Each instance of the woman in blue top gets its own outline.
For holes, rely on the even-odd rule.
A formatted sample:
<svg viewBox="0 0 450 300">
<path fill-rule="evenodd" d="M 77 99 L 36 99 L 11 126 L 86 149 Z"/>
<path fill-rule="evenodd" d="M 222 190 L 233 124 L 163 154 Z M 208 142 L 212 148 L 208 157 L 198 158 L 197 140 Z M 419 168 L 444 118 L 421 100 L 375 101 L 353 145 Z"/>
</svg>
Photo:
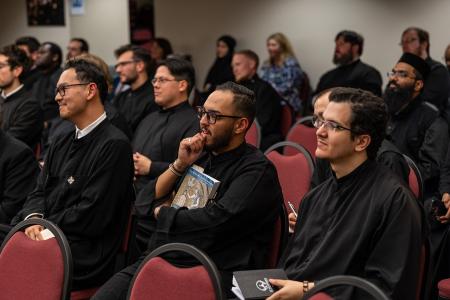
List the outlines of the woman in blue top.
<svg viewBox="0 0 450 300">
<path fill-rule="evenodd" d="M 303 73 L 297 60 L 293 52 L 291 44 L 285 35 L 281 33 L 276 33 L 269 36 L 267 40 L 267 46 L 269 57 L 263 64 L 260 71 L 260 77 L 271 84 L 274 88 L 294 109 L 298 113 L 301 109 L 301 100 L 299 96 L 299 91 L 302 83 Z"/>
</svg>

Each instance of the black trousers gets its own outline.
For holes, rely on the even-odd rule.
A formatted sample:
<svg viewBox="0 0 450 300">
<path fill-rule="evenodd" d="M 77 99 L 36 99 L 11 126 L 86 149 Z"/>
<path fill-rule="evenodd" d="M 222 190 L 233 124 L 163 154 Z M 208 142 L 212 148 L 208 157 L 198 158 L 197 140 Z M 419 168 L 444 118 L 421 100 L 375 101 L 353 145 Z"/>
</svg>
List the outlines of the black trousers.
<svg viewBox="0 0 450 300">
<path fill-rule="evenodd" d="M 128 291 L 131 281 L 139 266 L 142 262 L 145 257 L 146 256 L 142 256 L 138 261 L 131 265 L 125 268 L 111 277 L 96 293 L 90 300 L 126 300 L 127 295 Z"/>
</svg>

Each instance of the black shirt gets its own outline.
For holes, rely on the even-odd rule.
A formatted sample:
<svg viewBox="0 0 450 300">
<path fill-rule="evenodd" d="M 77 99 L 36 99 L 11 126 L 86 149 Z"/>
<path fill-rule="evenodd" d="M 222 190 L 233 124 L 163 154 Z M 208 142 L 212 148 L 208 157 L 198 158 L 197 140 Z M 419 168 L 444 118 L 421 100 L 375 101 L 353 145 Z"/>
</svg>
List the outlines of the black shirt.
<svg viewBox="0 0 450 300">
<path fill-rule="evenodd" d="M 450 77 L 446 68 L 444 65 L 428 57 L 425 61 L 426 61 L 430 68 L 430 72 L 428 76 L 425 81 L 423 90 L 421 94 L 423 100 L 431 103 L 437 107 L 441 113 L 445 112 L 449 95 L 450 83 Z"/>
<path fill-rule="evenodd" d="M 1 128 L 10 135 L 20 140 L 26 144 L 32 149 L 40 142 L 41 134 L 43 126 L 43 114 L 38 102 L 23 86 L 21 89 L 5 99 L 1 105 L 2 116 L 0 116 Z"/>
<path fill-rule="evenodd" d="M 333 176 L 307 194 L 301 203 L 294 234 L 281 261 L 281 266 L 285 269 L 289 279 L 300 281 L 304 280 L 315 281 L 334 275 L 351 275 L 361 277 L 373 283 L 386 293 L 390 299 L 414 299 L 419 271 L 419 260 L 423 234 L 423 217 L 420 207 L 409 189 L 385 167 L 368 160 L 347 175 L 338 180 Z M 362 296 L 353 299 L 364 299 Z"/>
<path fill-rule="evenodd" d="M 153 87 L 149 79 L 141 86 L 133 91 L 131 88 L 117 95 L 113 100 L 113 104 L 118 110 L 125 118 L 132 133 L 134 133 L 142 119 L 143 119 L 150 113 L 159 109 L 158 105 L 154 101 Z"/>
<path fill-rule="evenodd" d="M 44 121 L 47 121 L 59 116 L 59 108 L 57 103 L 55 100 L 55 89 L 60 76 L 62 72 L 61 68 L 58 67 L 48 73 L 39 72 L 40 75 L 33 85 L 32 88 L 32 95 L 39 103 L 44 115 Z"/>
<path fill-rule="evenodd" d="M 378 70 L 371 66 L 363 62 L 359 59 L 349 64 L 336 67 L 338 68 L 333 69 L 322 75 L 317 86 L 315 93 L 318 93 L 324 90 L 335 87 L 345 87 L 358 88 L 369 91 L 379 96 L 381 95 L 382 78 Z"/>
</svg>

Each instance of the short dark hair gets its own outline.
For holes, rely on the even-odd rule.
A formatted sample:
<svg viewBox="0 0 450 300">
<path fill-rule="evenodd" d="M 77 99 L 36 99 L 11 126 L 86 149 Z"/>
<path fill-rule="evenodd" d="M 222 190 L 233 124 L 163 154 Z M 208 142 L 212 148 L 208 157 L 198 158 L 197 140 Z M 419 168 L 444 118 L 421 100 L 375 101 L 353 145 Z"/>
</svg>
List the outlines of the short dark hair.
<svg viewBox="0 0 450 300">
<path fill-rule="evenodd" d="M 349 43 L 352 45 L 359 45 L 358 54 L 361 56 L 363 52 L 364 40 L 363 36 L 359 34 L 354 31 L 346 30 L 342 30 L 344 31 L 341 31 L 336 35 L 335 40 L 336 41 L 341 37 L 343 38 L 345 42 Z"/>
<path fill-rule="evenodd" d="M 63 57 L 62 56 L 62 51 L 60 47 L 56 44 L 52 42 L 45 42 L 40 45 L 42 46 L 49 45 L 50 47 L 50 53 L 53 55 L 57 55 L 58 57 L 57 63 L 59 67 L 61 65 Z"/>
<path fill-rule="evenodd" d="M 106 99 L 107 99 L 108 95 L 108 85 L 105 77 L 103 73 L 100 68 L 96 65 L 82 58 L 73 58 L 75 59 L 68 60 L 64 66 L 64 70 L 73 69 L 75 70 L 77 78 L 81 82 L 87 83 L 88 82 L 95 83 L 99 92 L 100 98 L 103 104 Z"/>
<path fill-rule="evenodd" d="M 87 41 L 85 39 L 81 38 L 72 38 L 71 41 L 75 41 L 80 43 L 81 45 L 80 50 L 83 52 L 89 52 L 89 45 Z"/>
<path fill-rule="evenodd" d="M 168 55 L 172 54 L 173 52 L 173 50 L 170 42 L 168 39 L 160 37 L 156 38 L 155 38 L 153 42 L 156 42 L 163 52 L 162 59 L 166 59 Z"/>
<path fill-rule="evenodd" d="M 243 86 L 233 82 L 229 81 L 216 87 L 216 91 L 230 91 L 233 95 L 233 102 L 236 113 L 240 114 L 240 115 L 249 119 L 249 125 L 247 131 L 251 126 L 254 120 L 256 113 L 256 102 L 255 93 L 251 90 Z"/>
<path fill-rule="evenodd" d="M 329 97 L 330 102 L 343 103 L 349 103 L 352 109 L 350 124 L 352 131 L 352 140 L 356 135 L 367 134 L 371 137 L 371 141 L 367 149 L 367 154 L 368 158 L 373 160 L 376 159 L 377 153 L 385 136 L 386 126 L 388 118 L 387 110 L 384 101 L 379 97 L 370 92 L 359 89 L 339 87 L 333 89 Z"/>
<path fill-rule="evenodd" d="M 22 67 L 23 68 L 22 72 L 19 76 L 19 80 L 22 81 L 23 78 L 29 70 L 31 65 L 31 61 L 25 52 L 17 46 L 15 45 L 4 46 L 0 51 L 0 54 L 6 56 L 8 59 L 8 63 L 11 69 L 18 67 Z"/>
<path fill-rule="evenodd" d="M 258 68 L 259 64 L 259 57 L 254 51 L 247 49 L 243 50 L 241 50 L 234 53 L 235 54 L 239 54 L 243 55 L 252 60 L 256 63 L 256 68 Z"/>
<path fill-rule="evenodd" d="M 29 36 L 19 37 L 15 42 L 15 45 L 20 46 L 24 45 L 27 46 L 30 52 L 35 52 L 39 49 L 40 45 L 40 43 L 35 37 Z"/>
<path fill-rule="evenodd" d="M 115 55 L 117 59 L 119 57 L 126 52 L 131 51 L 133 54 L 133 59 L 137 61 L 141 61 L 144 63 L 147 75 L 153 74 L 154 72 L 154 66 L 150 53 L 145 48 L 130 44 L 127 44 L 122 46 L 115 50 Z"/>
<path fill-rule="evenodd" d="M 187 60 L 179 58 L 168 58 L 170 59 L 163 60 L 157 64 L 157 68 L 164 66 L 168 68 L 172 76 L 173 76 L 178 80 L 186 80 L 188 84 L 187 94 L 189 95 L 191 91 L 195 85 L 195 70 L 191 62 Z"/>
<path fill-rule="evenodd" d="M 419 40 L 420 44 L 421 43 L 427 42 L 427 46 L 426 50 L 428 55 L 429 55 L 430 46 L 430 42 L 429 33 L 425 30 L 418 27 L 409 27 L 403 31 L 402 36 L 403 38 L 403 35 L 410 31 L 414 31 L 417 33 Z"/>
</svg>

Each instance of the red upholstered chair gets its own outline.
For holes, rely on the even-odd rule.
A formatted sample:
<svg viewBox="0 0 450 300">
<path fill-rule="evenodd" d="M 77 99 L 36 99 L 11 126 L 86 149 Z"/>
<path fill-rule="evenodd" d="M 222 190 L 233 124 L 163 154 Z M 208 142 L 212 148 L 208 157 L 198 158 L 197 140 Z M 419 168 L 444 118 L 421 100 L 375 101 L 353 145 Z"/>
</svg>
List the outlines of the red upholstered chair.
<svg viewBox="0 0 450 300">
<path fill-rule="evenodd" d="M 291 202 L 297 210 L 303 197 L 310 190 L 311 179 L 314 169 L 314 162 L 308 151 L 303 147 L 297 144 L 290 142 L 279 142 L 270 147 L 266 150 L 265 154 L 274 164 L 277 170 L 279 180 L 281 185 L 286 208 L 289 212 L 289 208 L 287 201 Z M 276 149 L 281 148 L 285 148 L 288 147 L 293 147 L 297 152 L 297 154 L 288 156 L 280 154 Z"/>
<path fill-rule="evenodd" d="M 293 109 L 290 104 L 289 105 L 286 101 L 282 101 L 281 104 L 281 109 L 282 107 L 281 114 L 281 122 L 280 126 L 281 132 L 283 137 L 285 137 L 295 121 L 295 114 Z"/>
<path fill-rule="evenodd" d="M 245 138 L 247 143 L 252 145 L 258 148 L 260 147 L 261 139 L 261 128 L 259 124 L 256 119 L 255 119 L 250 128 L 247 132 Z"/>
<path fill-rule="evenodd" d="M 389 298 L 376 286 L 372 283 L 362 278 L 356 277 L 354 276 L 340 275 L 329 277 L 320 281 L 305 295 L 303 299 L 316 300 L 323 300 L 334 299 L 322 291 L 328 288 L 338 286 L 350 286 L 358 288 L 364 290 L 367 294 L 371 296 L 371 299 L 380 300 L 388 300 Z"/>
<path fill-rule="evenodd" d="M 6 237 L 0 249 L 0 299 L 21 299 L 64 300 L 69 299 L 72 273 L 72 259 L 69 245 L 62 231 L 51 222 L 41 219 L 34 218 L 22 222 L 15 226 Z M 50 230 L 55 237 L 42 241 L 35 241 L 27 237 L 22 230 L 33 225 L 40 225 Z"/>
<path fill-rule="evenodd" d="M 315 158 L 315 153 L 317 146 L 316 128 L 308 126 L 312 121 L 312 117 L 308 116 L 310 117 L 305 117 L 297 121 L 292 127 L 288 133 L 286 137 L 286 141 L 294 142 L 301 145 L 307 149 L 313 158 Z M 294 153 L 292 148 L 286 148 L 284 154 L 286 155 L 290 155 Z"/>
<path fill-rule="evenodd" d="M 288 216 L 285 205 L 280 205 L 280 211 L 279 216 L 276 221 L 273 235 L 269 251 L 268 263 L 266 267 L 270 269 L 271 268 L 275 268 L 287 242 L 289 233 Z"/>
<path fill-rule="evenodd" d="M 443 300 L 447 300 L 450 299 L 450 278 L 446 279 L 444 279 L 440 281 L 439 281 L 438 285 L 439 295 L 439 299 Z"/>
<path fill-rule="evenodd" d="M 222 292 L 221 280 L 220 275 L 215 265 L 207 255 L 193 246 L 181 243 L 174 243 L 164 245 L 154 250 L 147 256 L 139 267 L 131 283 L 127 298 L 133 300 L 156 299 L 160 300 L 185 299 L 207 300 L 214 299 L 224 300 Z M 181 252 L 191 255 L 200 262 L 200 266 L 182 268 L 173 265 L 164 259 L 158 256 L 165 253 L 174 251 Z"/>
<path fill-rule="evenodd" d="M 410 170 L 408 178 L 410 188 L 413 193 L 419 201 L 423 201 L 423 178 L 420 172 L 420 171 L 414 161 L 409 157 L 405 155 L 403 155 L 409 166 Z"/>
</svg>

